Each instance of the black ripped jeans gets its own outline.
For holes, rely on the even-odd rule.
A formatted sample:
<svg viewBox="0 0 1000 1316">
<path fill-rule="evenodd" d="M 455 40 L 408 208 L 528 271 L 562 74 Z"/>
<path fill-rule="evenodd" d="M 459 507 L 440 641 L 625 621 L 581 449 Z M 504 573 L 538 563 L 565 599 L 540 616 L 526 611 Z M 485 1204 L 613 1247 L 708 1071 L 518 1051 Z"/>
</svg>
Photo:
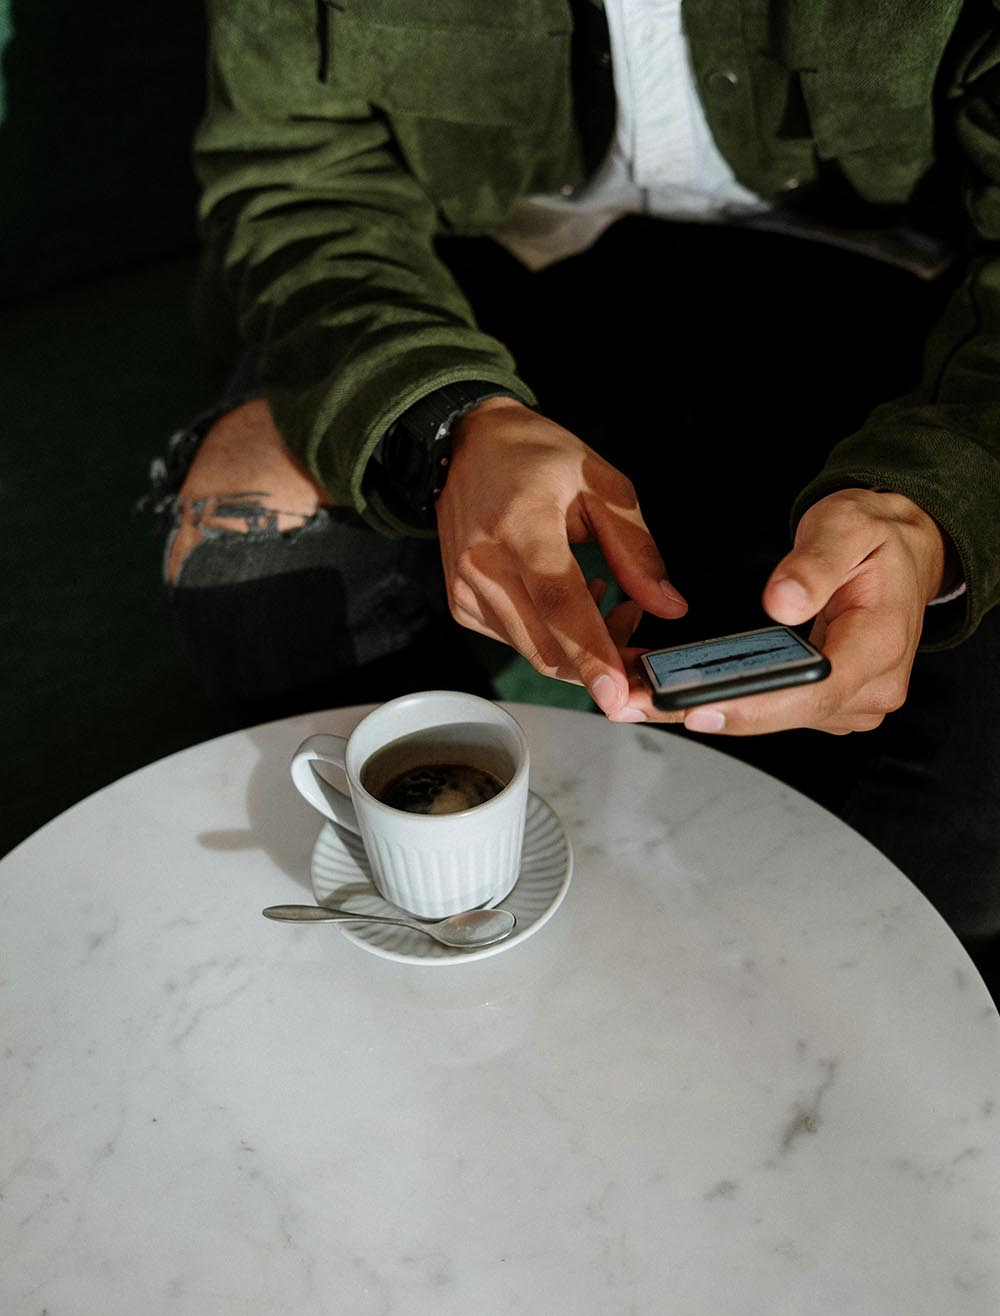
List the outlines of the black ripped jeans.
<svg viewBox="0 0 1000 1316">
<path fill-rule="evenodd" d="M 773 235 L 628 218 L 611 228 L 591 250 L 534 275 L 486 240 L 449 240 L 441 250 L 471 299 L 481 326 L 509 345 L 545 412 L 587 441 L 634 479 L 645 517 L 691 610 L 679 623 L 648 619 L 635 642 L 656 646 L 766 624 L 759 596 L 771 567 L 789 548 L 788 511 L 795 493 L 820 468 L 825 452 L 877 403 L 906 390 L 918 377 L 925 333 L 941 309 L 947 289 L 856 255 Z M 193 552 L 170 596 L 179 628 L 209 689 L 267 715 L 391 696 L 422 684 L 489 690 L 468 660 L 446 610 L 435 544 L 381 540 L 348 511 L 323 509 L 298 531 L 281 534 L 261 520 L 249 535 L 217 533 Z M 969 941 L 1000 935 L 1000 649 L 1000 612 L 993 612 L 972 639 L 951 651 L 917 656 L 907 703 L 876 731 L 841 738 L 807 731 L 743 739 L 709 738 L 715 747 L 757 765 L 831 808 L 897 863 Z M 197 439 L 180 436 L 159 484 L 167 510 Z"/>
</svg>

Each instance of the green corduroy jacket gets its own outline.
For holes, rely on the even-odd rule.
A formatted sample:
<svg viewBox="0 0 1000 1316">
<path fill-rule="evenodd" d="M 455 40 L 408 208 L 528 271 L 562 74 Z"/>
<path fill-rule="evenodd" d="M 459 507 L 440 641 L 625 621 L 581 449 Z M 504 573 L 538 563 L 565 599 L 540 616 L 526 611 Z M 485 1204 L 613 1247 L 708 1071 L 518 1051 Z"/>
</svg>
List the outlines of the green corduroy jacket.
<svg viewBox="0 0 1000 1316">
<path fill-rule="evenodd" d="M 338 503 L 350 503 L 383 533 L 410 533 L 364 484 L 364 466 L 388 426 L 419 397 L 462 378 L 491 381 L 535 400 L 504 345 L 479 331 L 463 296 L 433 252 L 437 234 L 487 234 L 502 224 L 518 198 L 580 185 L 609 139 L 614 105 L 580 107 L 580 73 L 603 52 L 580 52 L 580 0 L 208 0 L 211 53 L 208 106 L 196 143 L 207 261 L 221 272 L 246 339 L 261 343 L 263 387 L 285 438 Z M 968 587 L 963 603 L 930 610 L 925 639 L 936 645 L 963 639 L 1000 596 L 1000 16 L 991 0 L 686 0 L 683 10 L 694 70 L 713 135 L 741 183 L 780 205 L 791 178 L 821 194 L 829 179 L 880 214 L 898 215 L 931 197 L 962 210 L 967 231 L 965 277 L 929 343 L 920 394 L 885 403 L 837 446 L 793 510 L 793 524 L 809 504 L 840 487 L 877 487 L 903 492 L 936 518 L 955 543 Z"/>
</svg>

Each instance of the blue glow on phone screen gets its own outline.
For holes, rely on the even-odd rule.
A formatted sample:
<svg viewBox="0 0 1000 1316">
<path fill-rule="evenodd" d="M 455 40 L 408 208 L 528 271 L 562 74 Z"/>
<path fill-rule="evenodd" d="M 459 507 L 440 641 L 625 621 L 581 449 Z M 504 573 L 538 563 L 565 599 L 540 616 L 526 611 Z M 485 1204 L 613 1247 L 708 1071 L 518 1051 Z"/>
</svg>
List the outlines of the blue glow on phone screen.
<svg viewBox="0 0 1000 1316">
<path fill-rule="evenodd" d="M 723 638 L 685 647 L 676 651 L 650 654 L 648 660 L 660 686 L 666 689 L 682 686 L 701 685 L 711 681 L 801 661 L 814 655 L 790 632 L 778 631 Z"/>
</svg>

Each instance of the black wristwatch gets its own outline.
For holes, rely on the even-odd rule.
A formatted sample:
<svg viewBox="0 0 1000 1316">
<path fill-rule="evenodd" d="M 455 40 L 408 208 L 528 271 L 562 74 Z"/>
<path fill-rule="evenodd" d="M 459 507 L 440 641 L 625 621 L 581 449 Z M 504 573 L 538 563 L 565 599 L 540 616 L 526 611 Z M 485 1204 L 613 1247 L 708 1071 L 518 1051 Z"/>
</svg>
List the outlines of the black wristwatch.
<svg viewBox="0 0 1000 1316">
<path fill-rule="evenodd" d="M 403 518 L 431 529 L 435 523 L 434 503 L 444 487 L 450 464 L 453 426 L 458 419 L 489 398 L 503 396 L 523 401 L 515 392 L 487 381 L 467 380 L 440 387 L 416 402 L 395 421 L 376 447 L 366 472 L 366 480 L 371 480 L 390 509 Z"/>
</svg>

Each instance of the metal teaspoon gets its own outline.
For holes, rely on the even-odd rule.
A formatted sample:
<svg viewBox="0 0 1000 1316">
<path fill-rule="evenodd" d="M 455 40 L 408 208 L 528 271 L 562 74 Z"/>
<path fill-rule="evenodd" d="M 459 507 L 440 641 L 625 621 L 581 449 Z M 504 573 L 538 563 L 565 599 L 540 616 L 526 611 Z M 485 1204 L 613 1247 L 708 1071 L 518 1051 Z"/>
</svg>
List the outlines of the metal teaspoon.
<svg viewBox="0 0 1000 1316">
<path fill-rule="evenodd" d="M 319 906 L 290 904 L 271 906 L 261 911 L 264 916 L 279 921 L 302 922 L 361 922 L 398 925 L 422 932 L 446 946 L 462 949 L 472 949 L 494 944 L 505 939 L 515 930 L 516 918 L 510 911 L 495 909 L 478 909 L 453 915 L 437 922 L 421 922 L 385 916 L 362 914 Z"/>
</svg>

